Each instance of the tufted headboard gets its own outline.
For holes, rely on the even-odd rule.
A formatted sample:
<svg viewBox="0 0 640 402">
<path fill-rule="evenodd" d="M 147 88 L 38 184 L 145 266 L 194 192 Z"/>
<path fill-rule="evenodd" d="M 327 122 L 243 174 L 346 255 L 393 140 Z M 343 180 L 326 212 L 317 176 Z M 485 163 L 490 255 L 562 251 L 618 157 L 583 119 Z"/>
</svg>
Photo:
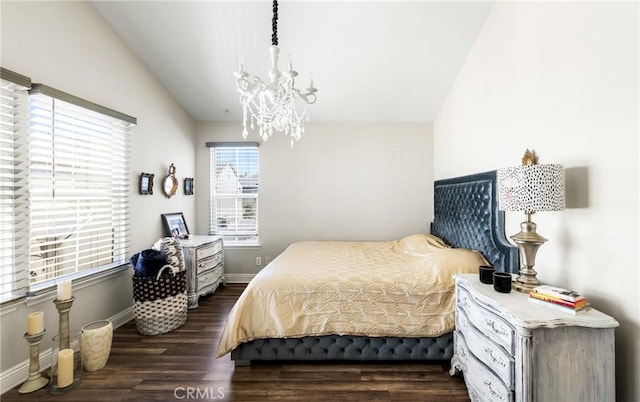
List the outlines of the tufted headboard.
<svg viewBox="0 0 640 402">
<path fill-rule="evenodd" d="M 439 237 L 452 247 L 473 249 L 482 252 L 486 259 L 494 265 L 498 271 L 517 273 L 519 269 L 518 249 L 507 241 L 504 231 L 504 213 L 498 210 L 496 171 L 491 171 L 471 175 L 434 181 L 434 220 L 431 226 L 431 233 Z"/>
</svg>

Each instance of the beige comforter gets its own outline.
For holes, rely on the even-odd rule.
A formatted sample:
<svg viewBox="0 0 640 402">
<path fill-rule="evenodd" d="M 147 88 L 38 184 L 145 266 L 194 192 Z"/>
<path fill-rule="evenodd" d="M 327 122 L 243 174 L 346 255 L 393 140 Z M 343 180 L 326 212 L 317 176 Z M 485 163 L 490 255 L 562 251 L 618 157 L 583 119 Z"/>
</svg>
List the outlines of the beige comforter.
<svg viewBox="0 0 640 402">
<path fill-rule="evenodd" d="M 260 338 L 280 338 L 325 335 L 356 335 L 376 337 L 414 337 L 439 336 L 454 329 L 454 287 L 453 274 L 477 272 L 478 266 L 488 264 L 481 254 L 470 250 L 449 248 L 439 239 L 430 235 L 413 235 L 398 241 L 378 242 L 301 242 L 293 244 L 254 277 L 238 300 L 230 313 L 218 347 L 217 357 L 225 355 L 241 343 Z"/>
</svg>

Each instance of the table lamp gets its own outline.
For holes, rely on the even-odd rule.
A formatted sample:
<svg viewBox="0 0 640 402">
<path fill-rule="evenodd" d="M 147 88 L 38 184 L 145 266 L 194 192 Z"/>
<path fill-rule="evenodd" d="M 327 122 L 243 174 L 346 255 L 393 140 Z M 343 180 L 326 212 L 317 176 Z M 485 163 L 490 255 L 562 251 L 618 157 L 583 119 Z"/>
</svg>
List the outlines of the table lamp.
<svg viewBox="0 0 640 402">
<path fill-rule="evenodd" d="M 521 232 L 509 237 L 518 245 L 522 261 L 518 277 L 512 287 L 521 292 L 529 292 L 541 284 L 536 277 L 537 273 L 534 268 L 537 249 L 548 240 L 536 232 L 536 225 L 530 218 L 535 212 L 546 211 L 561 211 L 565 209 L 565 183 L 563 166 L 559 164 L 537 164 L 536 157 L 527 149 L 520 166 L 502 168 L 497 171 L 499 198 L 499 209 L 503 211 L 520 211 L 525 213 L 527 220 L 521 223 Z"/>
</svg>

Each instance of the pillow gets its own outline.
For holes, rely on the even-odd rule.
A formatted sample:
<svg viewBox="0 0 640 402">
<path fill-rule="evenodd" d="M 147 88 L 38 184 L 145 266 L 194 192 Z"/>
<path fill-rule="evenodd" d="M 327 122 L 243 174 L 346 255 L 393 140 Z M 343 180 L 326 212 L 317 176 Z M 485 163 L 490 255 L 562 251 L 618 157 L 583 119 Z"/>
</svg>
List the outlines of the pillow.
<svg viewBox="0 0 640 402">
<path fill-rule="evenodd" d="M 176 273 L 185 269 L 184 257 L 180 240 L 176 238 L 172 237 L 162 237 L 151 247 L 155 250 L 161 251 L 165 257 L 167 261 L 167 263 L 173 267 L 173 272 Z"/>
<path fill-rule="evenodd" d="M 446 249 L 441 249 L 434 253 L 434 257 L 438 262 L 439 266 L 447 267 L 453 270 L 457 273 L 477 273 L 479 270 L 479 266 L 486 265 L 490 265 L 481 252 L 475 250 L 460 248 L 448 248 Z"/>
<path fill-rule="evenodd" d="M 430 234 L 415 234 L 406 237 L 398 241 L 395 248 L 396 250 L 410 255 L 421 256 L 432 252 L 439 249 L 450 248 L 442 239 Z"/>
</svg>

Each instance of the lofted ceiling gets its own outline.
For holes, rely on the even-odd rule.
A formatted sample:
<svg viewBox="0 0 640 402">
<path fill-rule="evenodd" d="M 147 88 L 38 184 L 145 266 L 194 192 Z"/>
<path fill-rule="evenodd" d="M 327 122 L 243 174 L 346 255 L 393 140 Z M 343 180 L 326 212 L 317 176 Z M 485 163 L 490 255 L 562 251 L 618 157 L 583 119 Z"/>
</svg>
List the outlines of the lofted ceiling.
<svg viewBox="0 0 640 402">
<path fill-rule="evenodd" d="M 280 1 L 279 6 L 278 37 L 281 54 L 280 68 L 285 69 L 289 58 L 299 73 L 297 87 L 306 89 L 311 74 L 318 91 L 318 101 L 310 109 L 311 121 L 431 121 L 436 114 L 493 6 L 494 1 L 413 1 L 409 2 L 323 1 Z M 272 1 L 92 1 L 93 5 L 123 40 L 183 106 L 196 121 L 241 121 L 241 113 L 233 73 L 242 57 L 246 72 L 266 79 L 270 64 L 268 48 L 271 44 Z"/>
</svg>

